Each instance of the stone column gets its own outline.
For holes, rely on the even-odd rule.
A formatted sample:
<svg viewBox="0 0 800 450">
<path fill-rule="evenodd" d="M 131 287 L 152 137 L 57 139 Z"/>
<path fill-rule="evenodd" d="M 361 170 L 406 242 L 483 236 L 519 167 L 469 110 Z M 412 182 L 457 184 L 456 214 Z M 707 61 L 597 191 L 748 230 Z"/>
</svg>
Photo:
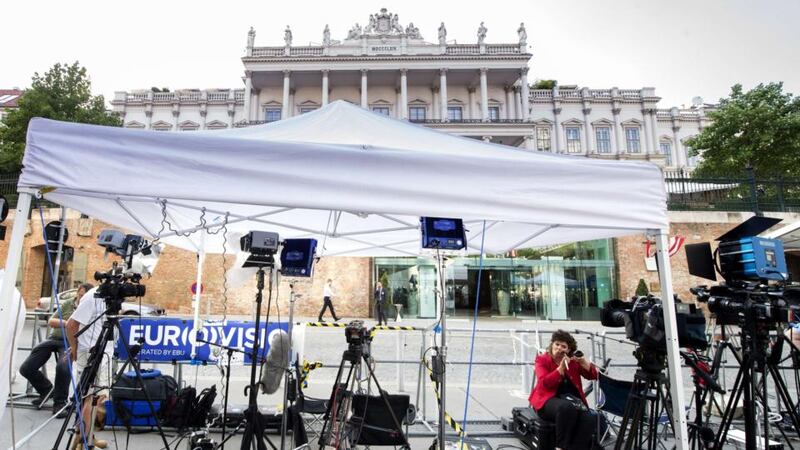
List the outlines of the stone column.
<svg viewBox="0 0 800 450">
<path fill-rule="evenodd" d="M 174 124 L 174 127 L 172 131 L 178 132 L 179 130 L 180 104 L 180 98 L 178 93 L 174 93 L 174 98 L 172 112 Z"/>
<path fill-rule="evenodd" d="M 152 126 L 152 111 L 149 107 L 145 110 L 146 120 L 146 129 L 152 129 L 151 124 Z"/>
<path fill-rule="evenodd" d="M 530 115 L 529 111 L 530 105 L 530 98 L 529 87 L 527 77 L 528 71 L 528 67 L 524 67 L 521 71 L 521 94 L 522 114 L 521 118 L 526 121 L 530 121 Z"/>
<path fill-rule="evenodd" d="M 554 128 L 553 132 L 554 142 L 555 145 L 553 151 L 555 153 L 563 153 L 564 151 L 561 144 L 561 134 L 562 134 L 560 114 L 562 110 L 560 102 L 554 102 L 553 115 L 554 113 Z"/>
<path fill-rule="evenodd" d="M 440 113 L 442 122 L 447 122 L 448 120 L 447 105 L 448 107 L 447 82 L 447 68 L 441 68 L 440 71 Z"/>
<path fill-rule="evenodd" d="M 514 89 L 514 119 L 522 119 L 522 109 L 521 102 L 520 87 L 516 86 Z"/>
<path fill-rule="evenodd" d="M 248 70 L 245 73 L 246 76 L 245 81 L 244 104 L 244 117 L 245 121 L 250 122 L 251 118 L 251 105 L 252 83 L 252 72 Z"/>
<path fill-rule="evenodd" d="M 688 164 L 688 155 L 685 154 L 680 142 L 678 132 L 680 131 L 679 118 L 679 108 L 673 107 L 670 111 L 672 125 L 673 139 L 673 161 L 676 167 L 680 169 L 686 168 Z"/>
<path fill-rule="evenodd" d="M 514 113 L 515 113 L 514 109 L 513 98 L 513 88 L 510 86 L 504 86 L 505 96 L 505 113 L 504 118 L 510 120 L 515 119 Z"/>
<path fill-rule="evenodd" d="M 398 86 L 397 88 L 396 86 L 395 91 L 396 96 L 394 104 L 395 111 L 394 112 L 394 117 L 399 118 L 401 117 L 401 111 L 400 111 L 402 100 L 402 95 L 401 90 Z"/>
<path fill-rule="evenodd" d="M 654 107 L 649 110 L 649 116 L 650 124 L 652 132 L 651 136 L 653 152 L 657 154 L 660 153 L 658 134 L 657 117 L 657 111 Z"/>
<path fill-rule="evenodd" d="M 329 73 L 329 69 L 322 69 L 322 85 L 321 100 L 322 106 L 326 106 L 329 102 L 329 79 L 328 77 Z"/>
<path fill-rule="evenodd" d="M 655 149 L 652 146 L 652 134 L 651 125 L 649 122 L 648 112 L 646 108 L 644 108 L 641 110 L 643 122 L 643 135 L 644 145 L 641 147 L 645 154 L 650 155 L 655 153 Z"/>
<path fill-rule="evenodd" d="M 361 69 L 361 107 L 367 109 L 368 109 L 368 93 L 367 89 L 368 83 L 367 77 L 368 69 Z"/>
<path fill-rule="evenodd" d="M 290 79 L 291 71 L 289 70 L 283 70 L 284 77 L 283 81 L 282 112 L 282 119 L 290 117 L 290 87 L 291 77 Z"/>
<path fill-rule="evenodd" d="M 299 115 L 300 111 L 294 109 L 296 104 L 295 100 L 295 96 L 296 92 L 295 89 L 290 89 L 289 105 L 288 112 L 288 113 L 290 117 L 295 115 Z"/>
<path fill-rule="evenodd" d="M 408 98 L 407 75 L 407 69 L 401 67 L 400 72 L 400 113 L 399 117 L 404 120 L 408 120 Z"/>
<path fill-rule="evenodd" d="M 481 99 L 481 120 L 485 122 L 489 122 L 488 95 L 487 68 L 480 68 L 480 77 Z"/>
<path fill-rule="evenodd" d="M 201 118 L 200 130 L 206 130 L 207 114 L 207 104 L 208 98 L 206 89 L 201 92 L 200 110 L 199 111 Z"/>
<path fill-rule="evenodd" d="M 475 93 L 476 89 L 473 87 L 468 87 L 468 94 L 467 117 L 469 119 L 475 119 Z"/>
<path fill-rule="evenodd" d="M 591 127 L 590 120 L 591 108 L 584 103 L 584 106 L 582 110 L 584 122 L 584 127 L 585 151 L 588 155 L 594 153 L 594 149 L 592 144 L 591 133 Z"/>
<path fill-rule="evenodd" d="M 439 104 L 439 89 L 433 86 L 432 91 L 433 100 L 432 98 L 432 119 L 437 120 L 441 119 L 439 115 L 441 110 Z"/>
</svg>

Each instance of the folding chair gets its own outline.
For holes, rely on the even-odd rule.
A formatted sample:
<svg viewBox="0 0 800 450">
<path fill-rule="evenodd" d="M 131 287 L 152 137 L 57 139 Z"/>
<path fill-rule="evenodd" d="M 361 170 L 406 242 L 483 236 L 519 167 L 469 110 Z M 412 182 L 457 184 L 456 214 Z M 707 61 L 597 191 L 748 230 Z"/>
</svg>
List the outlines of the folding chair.
<svg viewBox="0 0 800 450">
<path fill-rule="evenodd" d="M 606 445 L 611 433 L 614 433 L 613 439 L 619 436 L 621 423 L 624 416 L 626 407 L 633 383 L 632 381 L 617 380 L 601 373 L 598 380 L 599 394 L 597 408 L 605 417 L 608 426 L 602 438 L 598 440 L 602 445 Z M 669 424 L 669 417 L 665 411 L 659 415 L 657 422 L 657 427 L 663 427 L 662 436 L 666 434 Z M 658 446 L 665 448 L 661 440 Z"/>
<path fill-rule="evenodd" d="M 291 382 L 297 387 L 293 388 L 295 397 L 293 406 L 289 409 L 293 417 L 299 419 L 292 423 L 292 428 L 295 441 L 295 445 L 301 445 L 315 440 L 319 438 L 321 431 L 324 415 L 327 409 L 329 399 L 319 399 L 306 396 L 303 390 L 303 379 L 300 366 L 296 362 L 295 367 L 295 379 Z"/>
</svg>

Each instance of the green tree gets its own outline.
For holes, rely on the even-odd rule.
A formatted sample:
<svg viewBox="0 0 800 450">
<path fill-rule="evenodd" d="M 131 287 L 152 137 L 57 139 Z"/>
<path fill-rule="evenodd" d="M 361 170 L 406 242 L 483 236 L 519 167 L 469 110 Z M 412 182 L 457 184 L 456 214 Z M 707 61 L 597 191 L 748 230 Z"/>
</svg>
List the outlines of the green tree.
<svg viewBox="0 0 800 450">
<path fill-rule="evenodd" d="M 532 86 L 533 89 L 553 89 L 557 84 L 557 80 L 545 79 L 537 79 Z"/>
<path fill-rule="evenodd" d="M 713 177 L 740 176 L 748 166 L 752 167 L 757 178 L 796 177 L 800 170 L 800 98 L 783 92 L 783 83 L 761 84 L 745 93 L 740 84 L 734 85 L 728 98 L 721 99 L 718 109 L 708 114 L 713 123 L 696 136 L 687 140 L 685 144 L 691 148 L 690 156 L 702 155 L 702 160 L 694 173 L 698 176 L 709 176 Z"/>
<path fill-rule="evenodd" d="M 636 296 L 646 296 L 649 294 L 649 290 L 646 283 L 644 279 L 640 279 L 637 286 L 635 293 Z"/>
<path fill-rule="evenodd" d="M 64 121 L 115 126 L 121 126 L 122 122 L 119 116 L 107 113 L 103 96 L 92 96 L 91 91 L 91 83 L 85 69 L 76 62 L 71 65 L 56 64 L 43 75 L 33 74 L 31 87 L 19 98 L 18 109 L 12 111 L 6 116 L 0 129 L 0 172 L 15 172 L 20 170 L 24 151 L 28 125 L 32 118 L 41 117 Z"/>
</svg>

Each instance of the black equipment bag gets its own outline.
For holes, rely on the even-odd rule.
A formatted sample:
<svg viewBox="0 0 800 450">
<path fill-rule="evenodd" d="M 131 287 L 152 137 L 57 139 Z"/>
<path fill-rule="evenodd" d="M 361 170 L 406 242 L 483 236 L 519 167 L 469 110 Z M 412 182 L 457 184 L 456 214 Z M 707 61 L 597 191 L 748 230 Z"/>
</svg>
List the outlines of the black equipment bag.
<svg viewBox="0 0 800 450">
<path fill-rule="evenodd" d="M 188 425 L 192 427 L 205 427 L 207 419 L 214 403 L 216 396 L 216 386 L 212 385 L 211 387 L 203 389 L 196 399 L 195 405 L 188 422 Z"/>
<path fill-rule="evenodd" d="M 111 389 L 111 398 L 116 401 L 121 400 L 147 400 L 147 396 L 138 383 L 135 371 L 130 371 L 124 373 L 114 384 Z M 151 370 L 141 370 L 142 381 L 151 401 L 162 401 L 166 400 L 168 391 L 167 387 L 168 383 L 158 370 L 153 369 Z M 171 383 L 175 383 L 173 378 Z"/>
<path fill-rule="evenodd" d="M 526 445 L 529 449 L 544 450 L 555 450 L 555 424 L 541 419 L 532 407 L 518 407 L 512 409 L 513 432 L 516 437 Z"/>
<path fill-rule="evenodd" d="M 397 430 L 395 423 L 381 396 L 368 396 L 361 394 L 354 394 L 352 400 L 353 415 L 349 422 L 356 444 L 363 445 L 381 445 L 385 446 L 392 445 L 404 445 L 404 430 Z M 406 395 L 387 395 L 388 401 L 395 416 L 401 427 L 407 420 L 409 413 L 410 396 Z"/>
<path fill-rule="evenodd" d="M 185 429 L 189 424 L 192 415 L 195 409 L 197 400 L 196 391 L 194 387 L 189 386 L 180 390 L 177 396 L 175 404 L 169 413 L 165 414 L 164 419 L 164 425 L 174 427 L 180 430 Z"/>
</svg>

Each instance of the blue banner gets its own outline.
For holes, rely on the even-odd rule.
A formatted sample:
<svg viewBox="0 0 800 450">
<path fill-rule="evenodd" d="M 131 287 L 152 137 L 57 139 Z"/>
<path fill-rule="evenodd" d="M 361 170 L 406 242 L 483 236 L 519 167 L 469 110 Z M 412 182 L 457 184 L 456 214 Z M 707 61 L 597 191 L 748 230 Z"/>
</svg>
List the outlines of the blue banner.
<svg viewBox="0 0 800 450">
<path fill-rule="evenodd" d="M 193 331 L 193 320 L 172 318 L 133 318 L 120 320 L 122 332 L 115 345 L 115 355 L 120 359 L 127 359 L 127 352 L 122 340 L 124 338 L 130 347 L 141 342 L 141 349 L 138 355 L 139 361 L 191 361 L 192 346 L 195 345 L 196 361 L 215 362 L 220 358 L 227 359 L 227 350 L 201 341 L 206 341 L 239 350 L 232 353 L 231 360 L 234 362 L 250 364 L 255 334 L 255 323 L 248 321 L 228 321 L 227 323 L 208 321 L 197 331 Z M 265 357 L 269 349 L 269 335 L 279 329 L 288 331 L 288 322 L 266 324 L 261 322 L 259 344 L 261 357 Z"/>
</svg>

